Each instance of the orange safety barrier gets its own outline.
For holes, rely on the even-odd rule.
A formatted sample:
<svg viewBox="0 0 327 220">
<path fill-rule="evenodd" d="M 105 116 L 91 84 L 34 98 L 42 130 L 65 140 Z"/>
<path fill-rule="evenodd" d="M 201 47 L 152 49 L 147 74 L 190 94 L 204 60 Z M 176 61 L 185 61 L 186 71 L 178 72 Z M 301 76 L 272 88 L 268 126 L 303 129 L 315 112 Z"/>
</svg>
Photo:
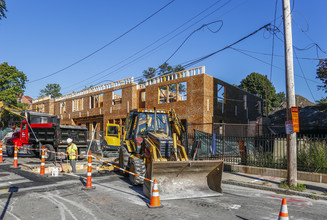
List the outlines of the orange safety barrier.
<svg viewBox="0 0 327 220">
<path fill-rule="evenodd" d="M 18 156 L 17 147 L 15 144 L 14 151 L 14 161 L 13 166 L 14 168 L 18 168 Z"/>
<path fill-rule="evenodd" d="M 81 188 L 83 189 L 95 189 L 94 185 L 92 188 L 92 158 L 91 151 L 89 151 L 88 160 L 87 176 L 87 178 L 86 187 Z"/>
<path fill-rule="evenodd" d="M 0 162 L 3 162 L 3 153 L 2 146 L 2 142 L 0 139 Z"/>
<path fill-rule="evenodd" d="M 287 202 L 285 198 L 283 198 L 281 207 L 278 220 L 289 220 L 289 218 L 287 206 Z"/>
<path fill-rule="evenodd" d="M 159 192 L 158 187 L 157 181 L 158 180 L 154 179 L 152 192 L 151 201 L 150 199 L 150 204 L 148 204 L 146 205 L 150 208 L 160 208 L 164 206 L 160 204 Z"/>
<path fill-rule="evenodd" d="M 43 144 L 41 159 L 41 160 L 40 175 L 44 175 L 45 173 L 45 147 Z"/>
</svg>

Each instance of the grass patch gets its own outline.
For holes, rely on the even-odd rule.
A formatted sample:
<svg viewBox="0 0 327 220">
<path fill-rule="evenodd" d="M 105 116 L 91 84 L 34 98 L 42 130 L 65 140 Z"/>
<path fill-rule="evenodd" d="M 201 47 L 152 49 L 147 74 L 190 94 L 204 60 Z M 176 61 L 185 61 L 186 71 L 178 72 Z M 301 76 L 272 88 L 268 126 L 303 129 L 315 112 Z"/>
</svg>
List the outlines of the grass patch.
<svg viewBox="0 0 327 220">
<path fill-rule="evenodd" d="M 238 173 L 240 171 L 238 170 L 232 169 L 231 172 L 234 173 Z"/>
<path fill-rule="evenodd" d="M 288 180 L 283 180 L 282 182 L 281 180 L 280 187 L 281 188 L 285 188 L 283 189 L 298 191 L 302 192 L 306 189 L 306 185 L 301 183 L 297 183 L 297 185 L 288 186 L 287 181 Z"/>
<path fill-rule="evenodd" d="M 327 196 L 327 191 L 326 191 L 322 194 L 325 196 Z"/>
</svg>

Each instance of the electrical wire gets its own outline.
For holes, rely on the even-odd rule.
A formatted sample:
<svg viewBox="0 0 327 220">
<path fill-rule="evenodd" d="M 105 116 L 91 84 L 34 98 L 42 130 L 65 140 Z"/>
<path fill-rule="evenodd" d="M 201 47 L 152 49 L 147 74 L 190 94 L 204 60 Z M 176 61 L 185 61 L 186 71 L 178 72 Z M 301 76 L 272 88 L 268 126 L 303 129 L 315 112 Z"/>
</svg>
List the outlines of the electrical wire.
<svg viewBox="0 0 327 220">
<path fill-rule="evenodd" d="M 258 58 L 248 54 L 235 48 L 230 48 L 237 51 L 252 58 L 257 60 L 268 65 L 269 65 L 271 64 Z M 319 84 L 321 83 L 313 80 L 307 79 L 306 80 Z M 280 67 L 274 65 L 274 67 L 283 71 L 284 71 L 284 69 Z M 300 75 L 294 74 L 296 76 L 301 78 L 305 78 L 304 77 Z"/>
<path fill-rule="evenodd" d="M 181 25 L 162 37 L 157 40 L 149 45 L 120 62 L 98 73 L 91 76 L 86 79 L 81 81 L 78 83 L 74 83 L 74 85 L 84 82 L 89 79 L 94 78 L 94 76 L 97 76 L 116 66 L 117 66 L 122 63 L 142 52 L 158 42 L 163 39 L 170 35 L 185 25 L 201 15 L 202 14 L 223 0 L 219 0 L 214 3 L 203 10 Z M 169 39 L 155 48 L 144 54 L 135 59 L 128 63 L 123 66 L 124 67 L 144 57 L 157 49 L 170 41 L 187 30 L 201 21 L 219 10 L 231 2 L 233 0 L 229 0 L 224 4 L 213 11 L 206 15 L 198 21 L 189 26 Z M 123 68 L 119 68 L 101 77 L 101 79 L 104 77 L 110 75 L 118 70 L 122 69 Z M 231 9 L 233 10 L 234 9 L 236 8 Z"/>
<path fill-rule="evenodd" d="M 199 59 L 189 63 L 183 66 L 185 69 L 198 63 L 212 56 L 229 48 L 239 43 L 255 34 L 265 28 L 266 28 L 271 25 L 270 23 L 263 26 L 249 34 L 242 38 L 227 46 L 221 49 L 207 55 Z"/>
<path fill-rule="evenodd" d="M 189 34 L 186 38 L 181 44 L 173 53 L 165 62 L 165 63 L 169 61 L 177 52 L 191 36 L 198 31 L 206 27 L 213 33 L 217 33 L 222 27 L 223 25 L 223 21 L 221 20 L 216 20 L 218 21 L 214 21 L 207 24 L 205 24 L 195 30 Z M 210 25 L 215 23 L 221 23 L 220 27 L 215 31 L 212 31 L 209 26 Z"/>
<path fill-rule="evenodd" d="M 306 84 L 314 101 L 316 102 L 316 100 L 314 96 L 308 83 L 307 78 L 306 78 L 300 62 L 299 61 L 298 57 L 297 59 L 297 54 L 295 50 L 293 48 L 294 54 L 295 56 L 297 61 L 302 74 L 304 79 L 305 79 Z"/>
<path fill-rule="evenodd" d="M 271 59 L 270 74 L 270 81 L 272 81 L 272 73 L 273 67 L 272 69 L 273 65 L 274 53 L 274 48 L 275 34 L 273 34 L 272 45 L 272 54 Z M 274 22 L 273 26 L 275 27 L 276 22 L 277 10 L 277 6 L 278 0 L 276 0 L 275 3 L 275 7 L 274 18 Z"/>
<path fill-rule="evenodd" d="M 99 79 L 93 80 L 91 83 L 95 81 L 102 80 L 103 78 L 108 76 L 123 68 L 136 61 L 152 53 L 156 50 L 170 41 L 187 30 L 188 29 L 194 26 L 198 23 L 206 18 L 224 7 L 232 1 L 233 0 L 229 0 L 221 6 L 218 7 L 218 8 L 206 15 L 202 18 L 196 22 L 189 26 L 172 37 L 161 44 L 142 55 L 138 57 L 126 64 L 113 71 L 103 76 Z M 182 25 L 171 32 L 172 33 L 176 30 L 188 23 L 189 23 L 190 20 L 194 20 L 195 17 L 197 17 L 208 9 L 212 7 L 217 3 L 221 1 L 222 0 L 220 0 L 216 2 L 215 3 L 204 10 L 197 15 L 192 18 L 188 21 L 183 24 Z M 235 7 L 231 9 L 222 15 L 220 17 L 230 12 L 236 8 L 240 6 L 240 4 Z M 165 36 L 161 38 L 152 44 L 150 46 L 151 46 L 163 38 L 167 36 L 166 34 Z M 104 70 L 99 73 L 102 73 L 113 67 L 111 67 Z M 135 55 L 147 48 L 150 47 L 148 46 L 135 54 Z M 131 56 L 128 59 L 127 57 L 128 60 Z"/>
<path fill-rule="evenodd" d="M 97 53 L 105 48 L 118 40 L 138 27 L 157 14 L 165 8 L 175 1 L 176 0 L 172 0 L 152 14 L 142 21 L 138 23 L 138 24 L 131 28 L 127 31 L 120 35 L 116 38 L 103 46 L 100 48 L 91 53 L 75 62 L 53 73 L 47 75 L 43 77 L 33 80 L 27 83 L 31 83 L 39 81 L 49 77 L 55 75 L 68 69 L 83 61 Z"/>
<path fill-rule="evenodd" d="M 270 56 L 272 56 L 272 54 L 268 53 L 259 52 L 247 50 L 233 47 L 233 48 L 237 50 L 251 53 L 263 55 Z M 298 57 L 298 59 L 309 60 L 317 60 L 317 61 L 321 59 L 317 58 L 312 58 L 302 57 Z M 274 54 L 273 56 L 277 57 L 281 57 L 283 58 L 286 56 L 282 55 L 278 55 Z"/>
</svg>

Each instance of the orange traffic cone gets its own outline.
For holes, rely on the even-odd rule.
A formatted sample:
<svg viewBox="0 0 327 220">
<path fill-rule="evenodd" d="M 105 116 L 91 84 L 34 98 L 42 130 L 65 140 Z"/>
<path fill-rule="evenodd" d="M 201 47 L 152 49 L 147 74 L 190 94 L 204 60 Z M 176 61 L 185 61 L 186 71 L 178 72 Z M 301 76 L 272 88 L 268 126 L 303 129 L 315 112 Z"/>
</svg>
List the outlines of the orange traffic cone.
<svg viewBox="0 0 327 220">
<path fill-rule="evenodd" d="M 158 184 L 156 179 L 154 179 L 153 187 L 152 192 L 151 201 L 150 199 L 150 204 L 148 204 L 146 205 L 150 208 L 160 208 L 164 206 L 160 204 L 159 192 L 158 188 Z"/>
<path fill-rule="evenodd" d="M 15 144 L 14 151 L 14 161 L 13 166 L 14 168 L 18 168 L 18 156 L 17 147 Z"/>
<path fill-rule="evenodd" d="M 44 175 L 45 173 L 45 147 L 43 144 L 41 159 L 41 160 L 40 175 Z"/>
<path fill-rule="evenodd" d="M 82 187 L 82 189 L 95 189 L 94 185 L 93 187 L 92 184 L 92 158 L 91 151 L 89 151 L 88 160 L 87 176 L 87 178 L 86 187 Z"/>
<path fill-rule="evenodd" d="M 3 155 L 2 146 L 2 142 L 0 139 L 0 162 L 3 162 Z"/>
<path fill-rule="evenodd" d="M 278 220 L 289 220 L 289 218 L 287 206 L 287 202 L 285 198 L 283 198 L 281 207 Z"/>
</svg>

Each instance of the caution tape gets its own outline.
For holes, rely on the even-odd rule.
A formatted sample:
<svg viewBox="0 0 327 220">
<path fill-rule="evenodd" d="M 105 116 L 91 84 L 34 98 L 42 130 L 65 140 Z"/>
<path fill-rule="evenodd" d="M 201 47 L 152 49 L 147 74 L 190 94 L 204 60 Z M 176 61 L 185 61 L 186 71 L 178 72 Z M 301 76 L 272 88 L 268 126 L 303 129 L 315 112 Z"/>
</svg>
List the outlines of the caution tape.
<svg viewBox="0 0 327 220">
<path fill-rule="evenodd" d="M 153 180 L 146 178 L 137 174 L 122 168 L 109 162 L 103 160 L 92 155 L 91 155 L 93 158 L 102 162 L 120 170 L 129 174 L 133 175 L 142 179 L 153 183 Z"/>
<path fill-rule="evenodd" d="M 133 175 L 142 179 L 153 183 L 153 180 L 149 179 L 132 172 L 122 168 L 109 162 L 103 160 L 92 155 L 90 156 L 97 160 L 114 167 L 115 168 L 127 173 Z M 66 155 L 64 156 L 70 155 L 62 152 L 57 152 L 49 150 L 43 149 L 45 150 L 44 151 L 60 155 Z M 40 150 L 39 148 L 26 148 L 22 146 L 21 148 L 28 150 Z M 86 157 L 89 155 L 77 155 L 75 156 L 82 157 Z"/>
<path fill-rule="evenodd" d="M 73 153 L 69 154 L 64 153 L 62 152 L 58 152 L 45 149 L 43 150 L 46 152 L 47 152 L 55 154 L 67 156 L 70 155 L 74 155 Z M 44 149 L 34 148 L 27 148 L 22 146 L 18 148 L 22 148 L 26 150 L 32 150 L 41 151 Z M 75 155 L 78 157 L 84 157 L 88 155 L 86 155 Z"/>
</svg>

